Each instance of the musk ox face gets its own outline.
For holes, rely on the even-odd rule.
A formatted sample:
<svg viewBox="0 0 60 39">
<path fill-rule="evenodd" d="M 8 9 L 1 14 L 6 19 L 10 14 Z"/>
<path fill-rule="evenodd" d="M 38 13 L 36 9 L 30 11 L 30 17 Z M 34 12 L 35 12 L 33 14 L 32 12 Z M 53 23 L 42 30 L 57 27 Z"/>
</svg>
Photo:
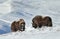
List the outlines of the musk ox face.
<svg viewBox="0 0 60 39">
<path fill-rule="evenodd" d="M 25 29 L 25 21 L 22 19 L 18 20 L 20 21 L 16 21 L 12 22 L 11 27 L 12 32 L 15 32 L 19 30 L 20 31 L 24 31 Z"/>
<path fill-rule="evenodd" d="M 52 27 L 52 19 L 48 16 L 44 17 L 40 16 L 35 16 L 32 20 L 32 26 L 35 28 L 39 27 L 40 28 L 43 26 Z"/>
<path fill-rule="evenodd" d="M 19 24 L 19 29 L 20 31 L 24 31 L 25 29 L 25 21 L 22 19 L 20 19 Z"/>
</svg>

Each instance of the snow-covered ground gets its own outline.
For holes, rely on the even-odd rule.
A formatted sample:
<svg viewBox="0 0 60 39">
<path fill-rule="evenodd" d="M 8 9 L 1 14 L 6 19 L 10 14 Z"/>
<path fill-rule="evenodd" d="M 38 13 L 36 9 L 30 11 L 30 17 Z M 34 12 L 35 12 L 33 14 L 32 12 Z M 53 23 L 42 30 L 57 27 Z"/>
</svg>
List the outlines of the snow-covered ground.
<svg viewBox="0 0 60 39">
<path fill-rule="evenodd" d="M 60 0 L 17 0 L 19 1 L 15 0 L 0 0 L 0 39 L 60 39 Z M 36 29 L 33 28 L 31 22 L 32 24 L 32 18 L 37 15 L 48 16 L 50 16 L 52 18 L 53 26 L 54 27 L 43 27 L 39 29 L 38 28 Z M 11 32 L 11 28 L 9 27 L 11 27 L 11 23 L 15 20 L 21 19 L 19 18 L 23 18 L 25 20 L 26 24 L 26 30 L 23 32 L 18 32 L 20 31 L 15 32 Z"/>
</svg>

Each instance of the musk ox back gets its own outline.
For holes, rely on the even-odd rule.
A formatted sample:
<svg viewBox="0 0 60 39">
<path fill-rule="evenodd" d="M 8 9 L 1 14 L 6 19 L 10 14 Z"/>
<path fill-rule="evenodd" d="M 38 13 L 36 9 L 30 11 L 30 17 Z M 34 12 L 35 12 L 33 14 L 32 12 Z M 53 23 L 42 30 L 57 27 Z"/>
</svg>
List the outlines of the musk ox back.
<svg viewBox="0 0 60 39">
<path fill-rule="evenodd" d="M 11 27 L 12 32 L 15 32 L 19 30 L 20 31 L 24 31 L 25 29 L 25 21 L 22 19 L 18 20 L 20 21 L 16 21 L 12 22 Z"/>
<path fill-rule="evenodd" d="M 52 27 L 52 19 L 48 16 L 44 17 L 40 16 L 35 16 L 32 20 L 32 26 L 35 28 L 39 27 L 40 29 L 43 25 L 44 26 Z"/>
</svg>

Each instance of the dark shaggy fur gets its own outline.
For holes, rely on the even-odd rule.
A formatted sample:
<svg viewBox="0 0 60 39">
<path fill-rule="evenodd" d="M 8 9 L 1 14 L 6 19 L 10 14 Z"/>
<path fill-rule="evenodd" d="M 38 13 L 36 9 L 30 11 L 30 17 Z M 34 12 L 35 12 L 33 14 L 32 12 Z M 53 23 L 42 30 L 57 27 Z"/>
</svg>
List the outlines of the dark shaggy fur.
<svg viewBox="0 0 60 39">
<path fill-rule="evenodd" d="M 43 25 L 44 26 L 52 27 L 52 19 L 48 16 L 44 17 L 40 16 L 35 16 L 32 20 L 32 26 L 35 28 L 39 27 L 40 29 Z"/>
<path fill-rule="evenodd" d="M 20 21 L 16 21 L 12 22 L 11 27 L 12 32 L 15 32 L 19 30 L 20 31 L 24 31 L 25 29 L 25 21 L 22 19 L 18 20 Z"/>
<path fill-rule="evenodd" d="M 35 16 L 32 20 L 32 26 L 35 28 L 40 27 L 41 29 L 42 25 L 42 16 Z"/>
<path fill-rule="evenodd" d="M 47 16 L 43 18 L 43 26 L 52 27 L 52 21 L 51 17 Z"/>
</svg>

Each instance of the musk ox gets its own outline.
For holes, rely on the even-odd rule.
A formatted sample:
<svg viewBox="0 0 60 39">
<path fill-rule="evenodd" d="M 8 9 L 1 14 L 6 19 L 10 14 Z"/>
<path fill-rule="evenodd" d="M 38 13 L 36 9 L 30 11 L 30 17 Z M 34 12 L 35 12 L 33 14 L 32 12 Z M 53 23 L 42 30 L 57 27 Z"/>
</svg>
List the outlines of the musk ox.
<svg viewBox="0 0 60 39">
<path fill-rule="evenodd" d="M 12 22 L 11 27 L 12 32 L 15 32 L 19 30 L 20 31 L 24 31 L 25 29 L 25 21 L 22 19 L 18 20 L 20 21 L 16 21 Z"/>
<path fill-rule="evenodd" d="M 35 28 L 39 27 L 40 28 L 43 26 L 52 27 L 52 19 L 48 16 L 44 17 L 37 15 L 39 16 L 35 16 L 32 20 L 32 26 Z"/>
<path fill-rule="evenodd" d="M 41 29 L 42 25 L 42 20 L 43 20 L 42 16 L 35 16 L 32 20 L 32 26 L 35 28 L 40 27 Z"/>
</svg>

